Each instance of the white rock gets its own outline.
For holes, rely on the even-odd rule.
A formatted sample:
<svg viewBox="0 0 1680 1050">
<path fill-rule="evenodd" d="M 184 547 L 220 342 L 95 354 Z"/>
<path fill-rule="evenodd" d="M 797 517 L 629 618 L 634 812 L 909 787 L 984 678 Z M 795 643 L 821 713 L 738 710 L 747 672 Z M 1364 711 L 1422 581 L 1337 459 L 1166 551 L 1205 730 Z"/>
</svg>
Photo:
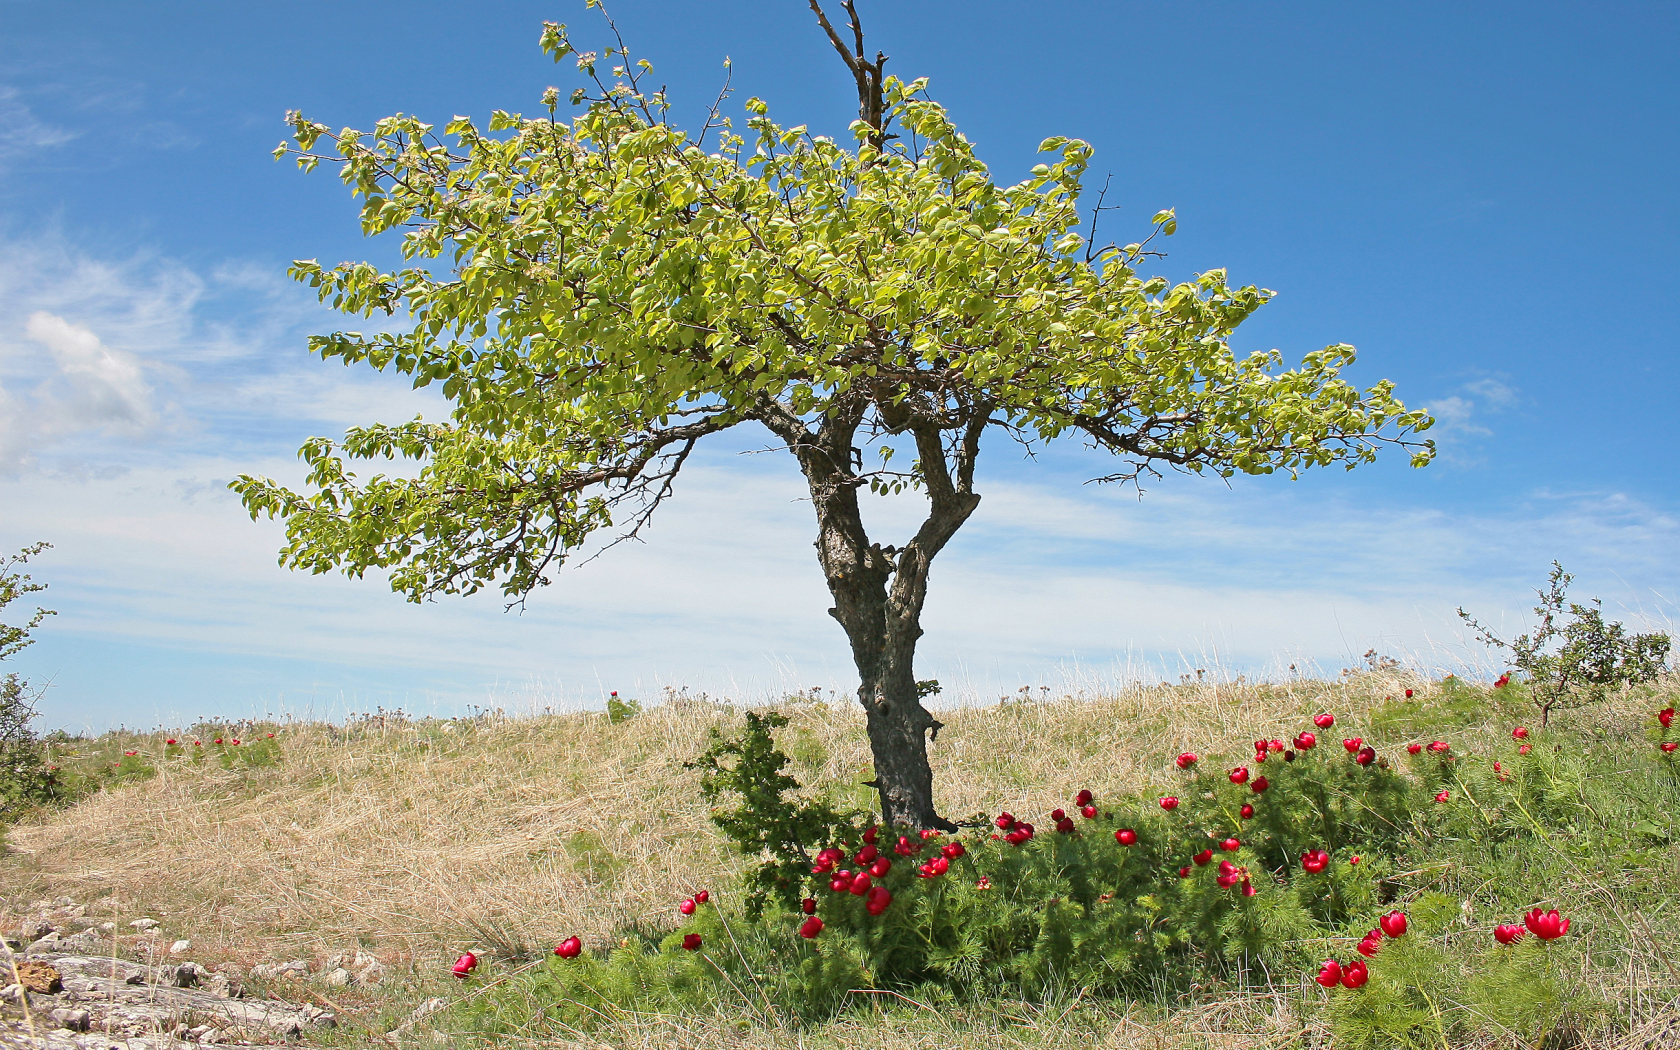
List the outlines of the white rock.
<svg viewBox="0 0 1680 1050">
<path fill-rule="evenodd" d="M 169 949 L 170 954 L 180 955 L 190 950 L 192 946 L 192 942 L 187 939 L 181 939 L 173 942 Z"/>
<path fill-rule="evenodd" d="M 350 971 L 341 966 L 333 969 L 325 975 L 325 981 L 330 985 L 338 987 L 346 987 L 352 984 L 355 979 Z"/>
</svg>

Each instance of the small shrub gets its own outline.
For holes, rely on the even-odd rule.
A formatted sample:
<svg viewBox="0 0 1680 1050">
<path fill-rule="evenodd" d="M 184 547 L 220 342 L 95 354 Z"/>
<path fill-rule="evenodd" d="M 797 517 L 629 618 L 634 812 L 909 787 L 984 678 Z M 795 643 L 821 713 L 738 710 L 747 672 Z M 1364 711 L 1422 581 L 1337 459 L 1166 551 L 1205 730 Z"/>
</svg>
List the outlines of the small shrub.
<svg viewBox="0 0 1680 1050">
<path fill-rule="evenodd" d="M 1544 727 L 1554 710 L 1599 702 L 1615 688 L 1652 681 L 1663 671 L 1672 641 L 1667 634 L 1658 632 L 1628 635 L 1620 622 L 1605 623 L 1598 598 L 1587 606 L 1567 601 L 1566 591 L 1573 578 L 1555 561 L 1546 589 L 1537 591 L 1541 603 L 1534 608 L 1540 622 L 1532 634 L 1522 634 L 1507 643 L 1460 608 L 1458 614 L 1486 645 L 1512 653 L 1512 661 L 1529 688 Z"/>
</svg>

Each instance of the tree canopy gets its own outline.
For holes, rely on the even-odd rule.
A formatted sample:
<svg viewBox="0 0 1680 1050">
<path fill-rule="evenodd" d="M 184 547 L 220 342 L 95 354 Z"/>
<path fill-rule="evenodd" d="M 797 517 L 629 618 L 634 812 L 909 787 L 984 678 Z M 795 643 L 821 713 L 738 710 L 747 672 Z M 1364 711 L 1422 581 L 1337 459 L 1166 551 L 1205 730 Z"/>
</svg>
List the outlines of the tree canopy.
<svg viewBox="0 0 1680 1050">
<path fill-rule="evenodd" d="M 1232 477 L 1370 462 L 1384 443 L 1404 446 L 1418 466 L 1433 456 L 1426 414 L 1405 409 L 1386 380 L 1362 391 L 1339 377 L 1355 350 L 1331 345 L 1286 368 L 1278 351 L 1237 356 L 1228 337 L 1272 292 L 1231 284 L 1218 268 L 1178 284 L 1139 272 L 1177 221 L 1163 210 L 1139 243 L 1097 245 L 1076 231 L 1092 146 L 1075 138 L 1049 137 L 1025 180 L 1000 186 L 923 81 L 884 76 L 885 55 L 866 59 L 860 22 L 848 2 L 856 47 L 846 44 L 811 0 L 821 25 L 859 83 L 860 116 L 847 143 L 773 121 L 763 100 L 747 99 L 744 134 L 715 107 L 696 135 L 671 125 L 669 103 L 620 41 L 602 55 L 576 52 L 563 25 L 545 23 L 540 45 L 556 62 L 572 59 L 587 85 L 570 94 L 575 115 L 562 119 L 560 91 L 549 88 L 537 117 L 497 110 L 485 126 L 458 116 L 439 130 L 415 116 L 393 115 L 368 133 L 289 116 L 294 140 L 275 151 L 309 169 L 330 161 L 361 203 L 364 233 L 401 232 L 404 268 L 298 261 L 290 273 L 347 314 L 407 317 L 399 332 L 338 332 L 309 339 L 312 353 L 440 384 L 451 418 L 371 425 L 303 446 L 309 492 L 246 475 L 232 483 L 250 512 L 287 521 L 283 564 L 315 572 L 389 570 L 392 587 L 414 601 L 493 586 L 520 602 L 595 534 L 637 535 L 701 438 L 754 422 L 799 459 L 817 508 L 820 558 L 866 684 L 875 693 L 869 661 L 897 645 L 890 695 L 904 696 L 929 562 L 978 504 L 972 481 L 982 438 L 989 429 L 1030 445 L 1069 437 L 1113 456 L 1099 480 L 1127 482 L 1168 469 Z M 856 514 L 860 489 L 923 491 L 930 511 L 918 534 L 900 548 L 871 542 Z M 414 475 L 357 477 L 347 463 L 407 457 L 422 464 Z M 912 463 L 894 462 L 893 440 L 914 443 Z"/>
</svg>

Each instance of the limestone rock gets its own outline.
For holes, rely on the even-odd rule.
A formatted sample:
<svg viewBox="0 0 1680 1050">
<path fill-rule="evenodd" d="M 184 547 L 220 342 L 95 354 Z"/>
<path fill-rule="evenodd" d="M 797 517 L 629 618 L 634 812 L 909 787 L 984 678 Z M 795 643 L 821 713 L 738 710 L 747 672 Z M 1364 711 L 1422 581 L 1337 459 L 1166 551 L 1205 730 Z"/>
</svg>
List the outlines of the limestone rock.
<svg viewBox="0 0 1680 1050">
<path fill-rule="evenodd" d="M 37 960 L 25 960 L 13 962 L 17 979 L 27 991 L 46 994 L 56 994 L 62 990 L 62 982 L 60 972 L 48 963 Z"/>
</svg>

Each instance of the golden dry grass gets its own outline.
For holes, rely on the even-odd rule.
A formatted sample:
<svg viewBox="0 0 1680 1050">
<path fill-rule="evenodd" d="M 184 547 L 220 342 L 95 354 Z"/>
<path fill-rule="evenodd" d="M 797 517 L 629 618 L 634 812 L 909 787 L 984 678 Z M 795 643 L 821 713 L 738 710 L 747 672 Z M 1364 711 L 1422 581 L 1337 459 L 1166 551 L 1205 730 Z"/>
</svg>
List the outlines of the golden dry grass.
<svg viewBox="0 0 1680 1050">
<path fill-rule="evenodd" d="M 198 957 L 247 963 L 329 955 L 360 944 L 410 974 L 434 970 L 437 959 L 467 944 L 505 954 L 521 943 L 541 948 L 573 932 L 595 941 L 628 923 L 667 915 L 675 901 L 703 886 L 721 886 L 739 864 L 712 829 L 687 762 L 705 748 L 709 730 L 739 722 L 733 708 L 693 701 L 660 706 L 617 725 L 598 715 L 413 722 L 387 717 L 344 727 L 307 724 L 281 727 L 282 763 L 242 772 L 160 761 L 157 777 L 112 789 L 8 834 L 9 851 L 0 861 L 0 888 L 13 903 L 60 893 L 100 904 L 116 922 L 151 915 L 168 935 L 191 937 Z M 1238 757 L 1255 737 L 1289 736 L 1321 709 L 1356 727 L 1374 707 L 1412 687 L 1424 703 L 1436 686 L 1403 674 L 1369 674 L 1336 681 L 1137 688 L 1116 696 L 1035 701 L 949 711 L 933 753 L 941 810 L 958 816 L 1001 808 L 1041 815 L 1087 785 L 1103 796 L 1173 784 L 1171 757 L 1183 749 Z M 1169 1023 L 1119 1004 L 1072 1027 L 1033 1012 L 965 1027 L 948 1018 L 886 1018 L 892 1046 L 1289 1046 L 1305 1036 L 1283 998 L 1234 994 L 1177 1013 Z M 868 755 L 857 708 L 799 701 L 781 707 L 793 720 L 781 738 L 801 779 L 866 807 Z M 780 1046 L 793 1035 L 690 1020 L 678 1025 L 656 1018 L 625 1021 L 614 1030 L 613 1045 Z M 882 1046 L 882 1027 L 852 1015 L 824 1029 L 822 1046 Z M 1612 703 L 1578 717 L 1618 724 L 1638 717 Z M 1461 735 L 1504 733 L 1491 724 Z M 161 738 L 139 745 L 162 753 Z"/>
</svg>

